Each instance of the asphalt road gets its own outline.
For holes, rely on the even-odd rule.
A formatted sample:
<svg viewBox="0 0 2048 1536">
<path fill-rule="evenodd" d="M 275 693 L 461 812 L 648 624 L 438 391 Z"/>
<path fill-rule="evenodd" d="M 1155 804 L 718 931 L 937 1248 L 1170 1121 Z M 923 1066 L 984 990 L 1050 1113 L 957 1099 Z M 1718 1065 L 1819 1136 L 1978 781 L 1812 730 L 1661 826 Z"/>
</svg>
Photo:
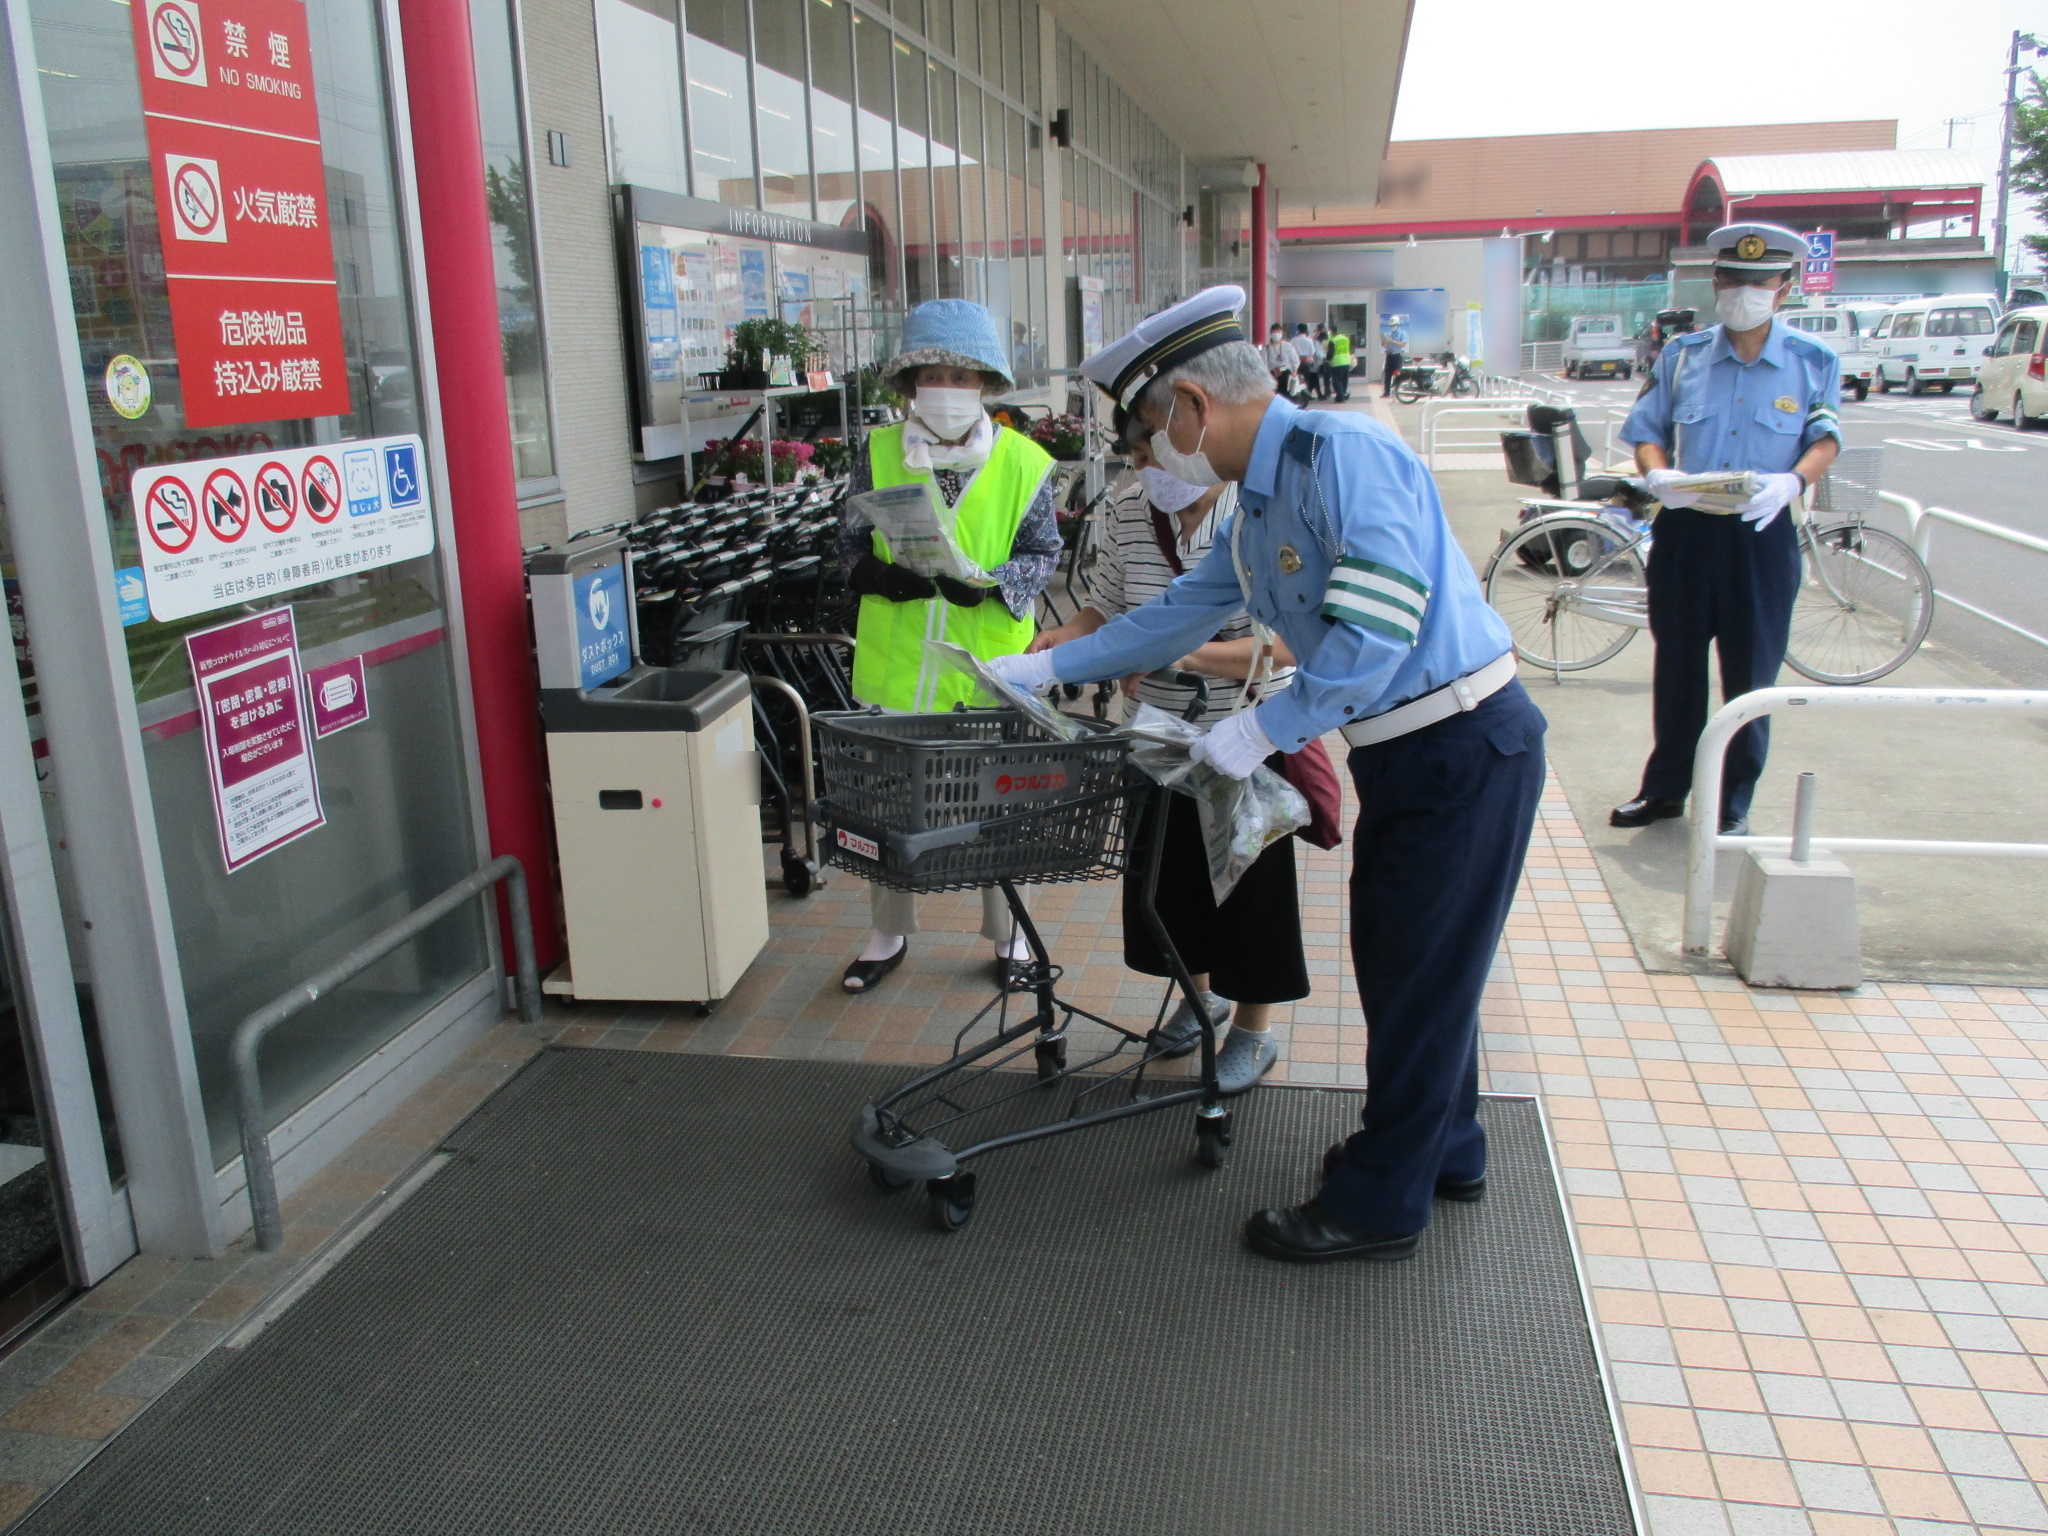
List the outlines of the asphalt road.
<svg viewBox="0 0 2048 1536">
<path fill-rule="evenodd" d="M 1841 404 L 1846 448 L 1873 450 L 1882 457 L 1864 462 L 1858 479 L 1870 475 L 1883 490 L 2048 539 L 2048 431 L 2019 432 L 2007 422 L 1979 423 L 1970 418 L 1966 396 L 1932 394 L 1915 400 L 1898 393 Z M 1933 532 L 1929 564 L 1939 593 L 1962 599 L 2048 639 L 2048 555 L 2021 549 L 1972 531 L 1941 524 Z M 2048 687 L 2048 648 L 2017 638 L 1950 605 L 1940 604 L 1931 638 L 2021 686 Z M 1590 404 L 1625 410 L 1639 388 L 1638 381 L 1578 382 L 1555 377 L 1545 381 Z M 1869 513 L 1870 522 L 1905 537 L 1905 514 L 1881 504 Z"/>
</svg>

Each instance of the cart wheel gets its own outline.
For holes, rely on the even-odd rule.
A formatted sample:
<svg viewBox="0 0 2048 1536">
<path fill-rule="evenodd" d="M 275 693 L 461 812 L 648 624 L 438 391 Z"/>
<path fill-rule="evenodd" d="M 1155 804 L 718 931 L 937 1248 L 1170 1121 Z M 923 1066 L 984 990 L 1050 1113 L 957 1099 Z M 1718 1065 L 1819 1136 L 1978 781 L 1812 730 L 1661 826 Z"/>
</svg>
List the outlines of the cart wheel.
<svg viewBox="0 0 2048 1536">
<path fill-rule="evenodd" d="M 1225 1165 L 1232 1138 L 1232 1118 L 1229 1111 L 1214 1115 L 1198 1115 L 1196 1129 L 1197 1141 L 1196 1160 L 1204 1167 L 1218 1169 Z"/>
<path fill-rule="evenodd" d="M 1082 685 L 1077 683 L 1064 683 L 1060 685 L 1062 695 L 1069 703 L 1078 700 L 1082 691 Z"/>
<path fill-rule="evenodd" d="M 1034 1046 L 1037 1074 L 1043 1085 L 1057 1079 L 1066 1068 L 1067 1058 L 1067 1038 L 1063 1035 L 1041 1038 Z"/>
<path fill-rule="evenodd" d="M 781 865 L 784 887 L 789 895 L 799 899 L 808 896 L 814 887 L 816 873 L 810 863 L 792 850 L 785 848 L 781 856 Z"/>
<path fill-rule="evenodd" d="M 934 1225 L 943 1232 L 957 1231 L 966 1225 L 971 1218 L 974 1209 L 976 1176 L 971 1173 L 958 1173 L 948 1178 L 931 1180 L 927 1182 L 929 1214 Z"/>
<path fill-rule="evenodd" d="M 708 1017 L 713 1013 L 722 999 L 714 998 L 697 1002 L 694 1006 L 694 1010 L 697 1016 L 701 1018 Z"/>
<path fill-rule="evenodd" d="M 867 1166 L 870 1180 L 877 1190 L 885 1194 L 897 1193 L 908 1187 L 914 1180 L 910 1178 L 894 1175 L 879 1163 L 869 1162 Z"/>
</svg>

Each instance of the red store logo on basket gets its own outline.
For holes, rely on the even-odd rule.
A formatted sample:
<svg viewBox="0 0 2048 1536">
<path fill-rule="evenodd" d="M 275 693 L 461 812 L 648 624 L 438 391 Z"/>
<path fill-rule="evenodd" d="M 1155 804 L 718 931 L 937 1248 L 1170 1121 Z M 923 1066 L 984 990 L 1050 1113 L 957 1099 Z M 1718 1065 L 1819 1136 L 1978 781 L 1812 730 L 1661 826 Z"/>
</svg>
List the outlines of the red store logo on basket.
<svg viewBox="0 0 2048 1536">
<path fill-rule="evenodd" d="M 842 828 L 835 831 L 838 845 L 869 860 L 880 861 L 880 850 L 877 842 L 850 832 Z"/>
<path fill-rule="evenodd" d="M 1038 774 L 1003 774 L 997 777 L 994 787 L 997 795 L 1001 796 L 1023 792 L 1037 792 L 1064 789 L 1069 781 L 1064 771 Z"/>
</svg>

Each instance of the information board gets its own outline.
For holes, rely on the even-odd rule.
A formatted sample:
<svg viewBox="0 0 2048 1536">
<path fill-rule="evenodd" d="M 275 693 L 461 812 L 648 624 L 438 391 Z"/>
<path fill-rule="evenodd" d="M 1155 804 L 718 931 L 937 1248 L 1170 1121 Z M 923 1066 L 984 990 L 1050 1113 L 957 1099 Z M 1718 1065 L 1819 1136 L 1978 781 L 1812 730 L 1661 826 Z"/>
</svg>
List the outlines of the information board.
<svg viewBox="0 0 2048 1536">
<path fill-rule="evenodd" d="M 137 470 L 131 480 L 150 616 L 166 622 L 422 556 L 436 547 L 423 441 L 415 434 L 266 452 Z"/>
<path fill-rule="evenodd" d="M 193 672 L 222 852 L 228 871 L 234 871 L 324 824 L 308 729 L 293 611 L 288 604 L 186 636 L 186 645 Z"/>
<path fill-rule="evenodd" d="M 185 425 L 201 427 L 349 413 L 350 400 L 305 5 L 299 0 L 136 0 L 130 4 Z"/>
<path fill-rule="evenodd" d="M 1832 292 L 1835 285 L 1835 248 L 1836 232 L 1831 230 L 1814 230 L 1805 235 L 1807 250 L 1804 260 L 1800 287 L 1803 293 Z"/>
</svg>

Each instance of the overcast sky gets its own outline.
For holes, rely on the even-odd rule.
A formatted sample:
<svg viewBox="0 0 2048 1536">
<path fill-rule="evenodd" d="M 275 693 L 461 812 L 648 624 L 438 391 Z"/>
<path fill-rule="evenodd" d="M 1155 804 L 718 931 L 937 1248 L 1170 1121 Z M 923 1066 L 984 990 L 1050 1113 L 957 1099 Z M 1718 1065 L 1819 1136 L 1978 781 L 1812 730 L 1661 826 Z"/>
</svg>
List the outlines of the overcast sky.
<svg viewBox="0 0 2048 1536">
<path fill-rule="evenodd" d="M 1709 4 L 1647 5 L 1640 0 L 1417 0 L 1392 133 L 1398 139 L 1896 117 L 1901 148 L 1938 148 L 1951 141 L 1980 159 L 1988 182 L 1995 169 L 2006 49 L 2015 28 L 2048 40 L 2048 0 L 1813 0 L 1765 8 Z M 1984 231 L 1988 235 L 1994 194 L 1987 184 Z"/>
</svg>

